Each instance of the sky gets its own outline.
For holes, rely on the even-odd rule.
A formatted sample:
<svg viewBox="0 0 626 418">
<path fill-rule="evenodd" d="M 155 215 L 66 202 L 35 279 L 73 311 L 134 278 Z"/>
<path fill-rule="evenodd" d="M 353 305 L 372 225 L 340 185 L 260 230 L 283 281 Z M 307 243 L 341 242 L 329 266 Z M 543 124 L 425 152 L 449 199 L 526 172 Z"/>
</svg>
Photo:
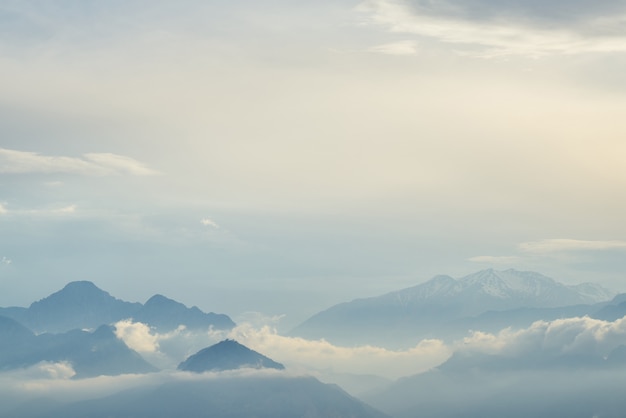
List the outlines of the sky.
<svg viewBox="0 0 626 418">
<path fill-rule="evenodd" d="M 0 2 L 0 306 L 27 305 L 74 280 L 91 280 L 118 298 L 143 302 L 156 293 L 237 318 L 249 310 L 280 317 L 287 328 L 332 304 L 412 286 L 440 273 L 459 277 L 485 268 L 534 270 L 566 283 L 595 282 L 626 292 L 626 164 L 626 1 L 444 0 L 234 1 L 4 1 Z"/>
</svg>

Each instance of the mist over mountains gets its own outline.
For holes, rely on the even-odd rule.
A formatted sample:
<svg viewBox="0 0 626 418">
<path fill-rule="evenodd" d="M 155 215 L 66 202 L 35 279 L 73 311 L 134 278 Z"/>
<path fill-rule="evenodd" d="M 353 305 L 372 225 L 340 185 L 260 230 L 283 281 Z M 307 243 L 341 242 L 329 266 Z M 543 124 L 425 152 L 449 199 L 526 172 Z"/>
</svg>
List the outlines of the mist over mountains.
<svg viewBox="0 0 626 418">
<path fill-rule="evenodd" d="M 615 293 L 596 284 L 588 283 L 571 286 L 565 285 L 538 273 L 513 270 L 499 271 L 488 269 L 457 279 L 442 275 L 415 286 L 375 297 L 354 300 L 336 305 L 316 314 L 292 330 L 291 335 L 309 338 L 324 338 L 339 344 L 375 344 L 409 346 L 424 338 L 443 338 L 449 340 L 462 337 L 471 329 L 497 330 L 504 326 L 526 326 L 538 319 L 551 319 L 564 316 L 589 314 L 600 309 L 600 305 L 613 297 Z"/>
<path fill-rule="evenodd" d="M 593 284 L 566 286 L 538 273 L 487 270 L 456 279 L 441 275 L 419 285 L 372 298 L 343 303 L 313 316 L 287 337 L 268 326 L 237 325 L 226 315 L 205 312 L 157 294 L 143 304 L 117 299 L 90 282 L 75 282 L 26 308 L 0 308 L 0 392 L 0 415 L 20 418 L 170 416 L 184 411 L 185 416 L 247 417 L 294 416 L 321 417 L 397 417 L 434 416 L 443 417 L 602 416 L 617 417 L 626 405 L 619 396 L 626 372 L 626 298 Z M 418 362 L 425 362 L 423 368 L 413 369 Z"/>
</svg>

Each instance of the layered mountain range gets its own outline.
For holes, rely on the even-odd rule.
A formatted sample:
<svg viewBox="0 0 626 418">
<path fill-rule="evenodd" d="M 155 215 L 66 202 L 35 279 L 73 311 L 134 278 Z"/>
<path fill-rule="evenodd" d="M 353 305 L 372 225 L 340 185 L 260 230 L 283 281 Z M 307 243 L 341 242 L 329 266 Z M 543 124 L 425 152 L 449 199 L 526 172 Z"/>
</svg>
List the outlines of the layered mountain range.
<svg viewBox="0 0 626 418">
<path fill-rule="evenodd" d="M 613 297 L 615 293 L 596 284 L 565 285 L 538 273 L 513 270 L 499 271 L 488 269 L 457 279 L 443 275 L 437 276 L 422 284 L 374 297 L 356 300 L 336 305 L 311 317 L 293 330 L 292 335 L 315 339 L 324 338 L 333 342 L 343 344 L 365 343 L 387 345 L 411 345 L 424 338 L 432 337 L 453 339 L 466 334 L 469 329 L 492 330 L 494 326 L 524 326 L 537 319 L 551 319 L 555 317 L 590 314 L 601 309 L 600 305 Z"/>
<path fill-rule="evenodd" d="M 132 303 L 115 298 L 89 281 L 69 282 L 64 288 L 38 301 L 34 302 L 27 308 L 18 307 L 0 308 L 0 315 L 12 318 L 37 333 L 47 332 L 52 333 L 66 332 L 73 329 L 93 329 L 105 324 L 112 324 L 120 320 L 129 319 L 144 323 L 163 333 L 183 325 L 191 329 L 207 329 L 211 327 L 218 329 L 231 329 L 236 325 L 226 314 L 206 313 L 195 307 L 188 308 L 183 304 L 161 295 L 155 295 L 144 304 L 136 302 Z"/>
</svg>

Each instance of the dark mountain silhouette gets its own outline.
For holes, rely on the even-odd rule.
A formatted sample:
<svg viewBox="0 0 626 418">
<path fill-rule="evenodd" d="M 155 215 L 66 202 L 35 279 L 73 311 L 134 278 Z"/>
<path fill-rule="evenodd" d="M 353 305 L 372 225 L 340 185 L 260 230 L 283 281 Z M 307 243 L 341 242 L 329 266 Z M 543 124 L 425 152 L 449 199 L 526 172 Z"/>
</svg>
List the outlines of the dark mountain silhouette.
<svg viewBox="0 0 626 418">
<path fill-rule="evenodd" d="M 37 333 L 47 332 L 52 333 L 65 332 L 74 329 L 94 329 L 102 325 L 109 325 L 121 320 L 131 318 L 149 325 L 161 331 L 169 331 L 183 325 L 191 329 L 207 329 L 211 327 L 218 329 L 231 329 L 236 325 L 228 316 L 221 314 L 205 313 L 196 307 L 188 308 L 183 304 L 156 294 L 144 304 L 127 302 L 115 298 L 89 281 L 70 282 L 62 289 L 45 298 L 31 304 L 29 308 L 12 307 L 8 308 L 0 308 L 0 315 L 11 317 Z"/>
<path fill-rule="evenodd" d="M 33 418 L 84 418 L 125 418 L 138 417 L 169 418 L 173 417 L 198 418 L 212 417 L 227 418 L 290 418 L 295 417 L 318 418 L 383 418 L 387 416 L 354 398 L 336 386 L 324 384 L 311 377 L 290 378 L 286 377 L 259 377 L 251 376 L 244 378 L 219 377 L 214 379 L 171 382 L 155 388 L 127 391 L 105 398 L 74 403 L 58 408 L 52 408 L 41 415 L 33 414 Z"/>
<path fill-rule="evenodd" d="M 79 281 L 69 283 L 62 289 L 45 298 L 31 304 L 28 309 L 16 311 L 15 308 L 0 313 L 7 315 L 13 314 L 16 319 L 35 332 L 47 332 L 54 333 L 63 332 L 74 329 L 92 329 L 104 324 L 110 324 L 125 318 L 131 317 L 142 305 L 138 303 L 126 302 L 115 298 L 88 281 Z"/>
<path fill-rule="evenodd" d="M 190 329 L 207 329 L 211 327 L 218 329 L 231 329 L 236 325 L 227 315 L 212 313 L 205 313 L 195 306 L 188 308 L 183 304 L 158 294 L 150 298 L 132 317 L 136 321 L 146 323 L 160 331 L 167 331 L 175 329 L 180 325 L 184 325 Z"/>
<path fill-rule="evenodd" d="M 269 368 L 283 370 L 284 366 L 255 351 L 250 349 L 235 341 L 227 339 L 207 348 L 201 350 L 197 353 L 189 357 L 178 366 L 179 370 L 201 373 L 207 371 L 217 371 L 232 370 L 242 368 Z"/>
<path fill-rule="evenodd" d="M 311 317 L 293 330 L 291 335 L 317 339 L 324 338 L 339 344 L 372 343 L 388 346 L 411 346 L 423 338 L 433 337 L 453 339 L 466 334 L 469 329 L 481 329 L 482 319 L 496 323 L 498 319 L 479 317 L 489 311 L 497 311 L 496 317 L 500 319 L 506 316 L 501 312 L 519 309 L 544 310 L 576 305 L 578 312 L 588 312 L 582 306 L 610 299 L 613 293 L 597 285 L 589 284 L 566 286 L 538 273 L 513 270 L 499 271 L 488 269 L 467 276 L 457 280 L 449 276 L 437 276 L 422 284 L 376 297 L 361 299 L 336 305 Z M 513 314 L 522 326 L 527 325 L 524 312 Z M 537 317 L 538 311 L 528 314 L 527 318 Z M 560 317 L 561 312 L 555 311 L 551 313 Z"/>
<path fill-rule="evenodd" d="M 41 362 L 69 362 L 76 373 L 75 378 L 81 378 L 102 375 L 115 375 L 129 373 L 144 373 L 153 372 L 158 370 L 148 363 L 136 352 L 127 347 L 124 343 L 115 336 L 111 327 L 103 325 L 93 332 L 75 330 L 60 334 L 44 334 L 36 335 L 13 319 L 0 317 L 0 370 L 8 370 L 22 368 L 35 365 Z"/>
</svg>

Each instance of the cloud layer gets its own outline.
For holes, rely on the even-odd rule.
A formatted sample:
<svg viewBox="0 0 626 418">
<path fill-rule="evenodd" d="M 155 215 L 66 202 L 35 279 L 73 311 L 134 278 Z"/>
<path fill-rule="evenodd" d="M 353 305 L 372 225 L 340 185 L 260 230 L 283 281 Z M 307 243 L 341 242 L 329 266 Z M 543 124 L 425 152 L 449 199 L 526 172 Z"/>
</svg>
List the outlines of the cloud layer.
<svg viewBox="0 0 626 418">
<path fill-rule="evenodd" d="M 626 6 L 623 2 L 609 3 L 605 1 L 601 8 L 578 7 L 570 2 L 551 2 L 548 6 L 538 2 L 496 2 L 485 0 L 462 2 L 457 0 L 424 2 L 393 0 L 369 0 L 362 3 L 359 8 L 366 16 L 367 22 L 395 33 L 411 34 L 455 45 L 459 52 L 487 57 L 514 55 L 538 57 L 556 54 L 576 54 L 592 52 L 626 52 L 626 36 L 621 28 L 626 18 Z M 550 24 L 544 24 L 547 16 Z"/>
<path fill-rule="evenodd" d="M 267 326 L 256 327 L 248 323 L 240 324 L 230 332 L 216 331 L 209 331 L 205 333 L 192 332 L 182 328 L 166 334 L 152 333 L 145 324 L 122 321 L 116 324 L 116 335 L 132 348 L 138 350 L 150 361 L 159 366 L 173 368 L 188 356 L 203 348 L 226 338 L 234 339 L 250 348 L 284 364 L 289 369 L 309 372 L 328 371 L 334 373 L 372 374 L 392 378 L 413 374 L 427 370 L 446 360 L 452 352 L 441 340 L 424 340 L 411 349 L 396 351 L 374 346 L 343 347 L 334 345 L 324 340 L 310 340 L 279 335 L 274 328 Z"/>
<path fill-rule="evenodd" d="M 143 163 L 130 157 L 109 153 L 85 153 L 82 158 L 63 156 L 53 156 L 32 152 L 0 148 L 0 173 L 17 174 L 35 173 L 44 174 L 64 173 L 96 176 L 119 175 L 127 175 L 144 176 L 157 174 L 157 172 L 149 168 Z"/>
<path fill-rule="evenodd" d="M 463 340 L 459 350 L 466 351 L 473 351 L 510 357 L 519 357 L 530 356 L 540 353 L 546 353 L 556 355 L 585 355 L 606 356 L 619 346 L 626 344 L 626 317 L 611 322 L 584 317 L 560 319 L 551 321 L 537 321 L 527 328 L 515 331 L 510 329 L 505 329 L 497 334 L 492 334 L 477 332 Z"/>
</svg>

